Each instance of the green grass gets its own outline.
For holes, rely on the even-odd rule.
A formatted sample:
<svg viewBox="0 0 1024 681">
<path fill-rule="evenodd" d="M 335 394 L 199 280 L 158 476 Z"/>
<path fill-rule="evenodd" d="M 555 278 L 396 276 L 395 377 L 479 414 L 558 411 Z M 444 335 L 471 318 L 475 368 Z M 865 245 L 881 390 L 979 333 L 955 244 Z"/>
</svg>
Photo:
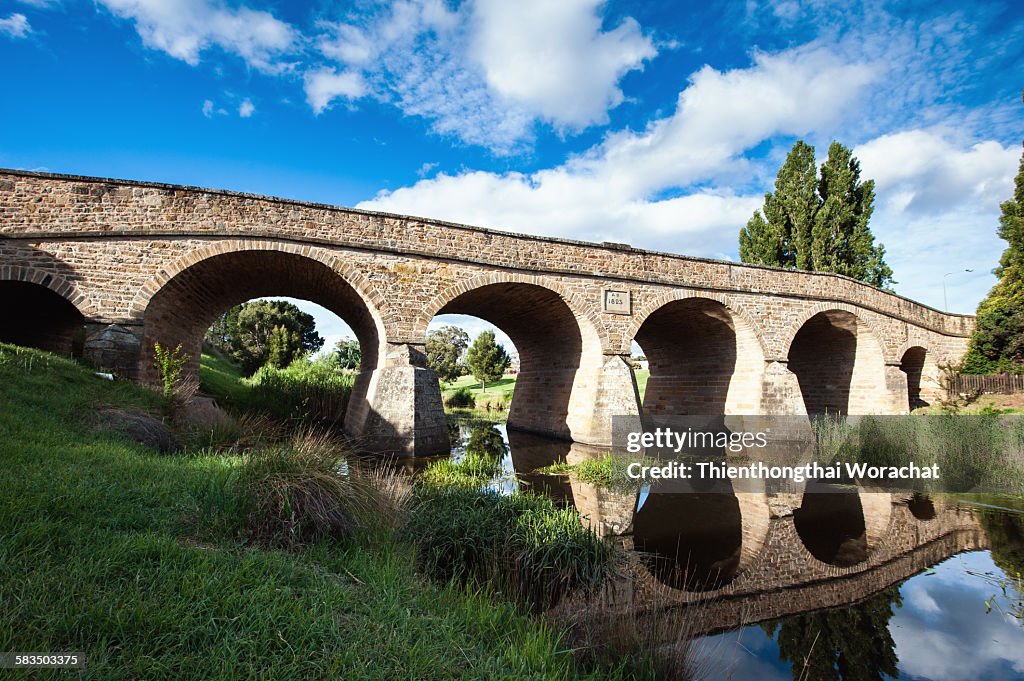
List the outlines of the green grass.
<svg viewBox="0 0 1024 681">
<path fill-rule="evenodd" d="M 103 381 L 75 363 L 40 352 L 0 345 L 0 522 L 0 650 L 83 651 L 89 664 L 81 678 L 209 679 L 574 678 L 572 655 L 560 647 L 558 634 L 540 620 L 519 614 L 512 605 L 452 584 L 441 585 L 419 578 L 411 546 L 394 540 L 317 541 L 301 551 L 272 551 L 244 544 L 237 533 L 242 505 L 232 495 L 240 458 L 199 454 L 162 456 L 112 434 L 92 430 L 94 408 L 111 404 L 159 413 L 161 402 L 157 394 L 125 383 Z M 32 672 L 9 673 L 4 678 L 37 678 Z"/>
<path fill-rule="evenodd" d="M 443 581 L 454 578 L 493 589 L 539 612 L 551 607 L 567 594 L 578 589 L 593 593 L 609 584 L 621 566 L 622 550 L 584 527 L 576 508 L 560 508 L 549 498 L 526 493 L 504 496 L 491 491 L 456 484 L 442 485 L 433 483 L 417 485 L 409 520 L 402 532 L 417 545 L 420 563 L 428 573 Z"/>
<path fill-rule="evenodd" d="M 204 352 L 201 356 L 200 370 L 201 382 L 201 390 L 206 393 L 217 397 L 218 401 L 226 408 L 244 408 L 250 400 L 251 387 L 244 383 L 244 376 L 240 368 L 219 355 L 215 354 L 208 354 Z"/>
<path fill-rule="evenodd" d="M 904 481 L 898 485 L 931 492 L 996 492 L 1019 494 L 1024 488 L 1024 420 L 992 414 L 959 415 L 865 416 L 851 423 L 840 417 L 818 417 L 813 423 L 817 445 L 816 459 L 823 464 L 839 461 L 864 463 L 872 466 L 893 467 L 905 466 L 912 462 L 921 467 L 936 465 L 940 472 L 939 478 Z"/>
</svg>

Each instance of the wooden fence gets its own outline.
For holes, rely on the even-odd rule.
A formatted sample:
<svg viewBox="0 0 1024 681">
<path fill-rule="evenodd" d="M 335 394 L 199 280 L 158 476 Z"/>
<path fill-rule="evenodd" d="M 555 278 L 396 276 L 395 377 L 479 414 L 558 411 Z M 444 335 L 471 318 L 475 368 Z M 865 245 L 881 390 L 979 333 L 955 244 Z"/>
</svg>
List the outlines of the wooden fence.
<svg viewBox="0 0 1024 681">
<path fill-rule="evenodd" d="M 978 391 L 985 393 L 1001 393 L 1008 394 L 1024 392 L 1024 375 L 1014 374 L 968 375 L 961 374 L 956 377 L 955 392 L 959 394 L 972 393 Z"/>
</svg>

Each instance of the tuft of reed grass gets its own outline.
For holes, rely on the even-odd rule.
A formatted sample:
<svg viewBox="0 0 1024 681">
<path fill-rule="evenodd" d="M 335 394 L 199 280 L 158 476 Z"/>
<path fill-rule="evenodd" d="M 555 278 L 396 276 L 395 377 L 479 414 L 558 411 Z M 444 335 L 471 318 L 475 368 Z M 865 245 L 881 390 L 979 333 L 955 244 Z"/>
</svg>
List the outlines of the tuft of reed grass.
<svg viewBox="0 0 1024 681">
<path fill-rule="evenodd" d="M 574 475 L 578 480 L 606 489 L 623 491 L 638 488 L 638 481 L 628 475 L 628 468 L 630 464 L 642 460 L 635 457 L 617 456 L 609 452 L 598 458 L 584 459 L 575 464 L 570 464 L 564 460 L 536 470 L 537 473 L 548 475 Z"/>
<path fill-rule="evenodd" d="M 244 453 L 268 445 L 281 442 L 285 436 L 285 432 L 280 423 L 261 413 L 248 412 L 237 416 L 232 415 L 198 426 L 191 426 L 187 429 L 189 445 L 195 449 L 210 453 L 230 454 L 235 453 Z"/>
<path fill-rule="evenodd" d="M 262 545 L 290 548 L 305 545 L 316 539 L 327 537 L 344 539 L 351 538 L 357 531 L 392 530 L 400 525 L 411 488 L 393 469 L 384 467 L 366 468 L 349 465 L 347 446 L 327 431 L 314 429 L 299 430 L 288 440 L 253 449 L 245 454 L 237 473 L 237 483 L 248 510 L 245 533 L 249 539 Z"/>
<path fill-rule="evenodd" d="M 262 410 L 281 418 L 340 423 L 344 418 L 355 377 L 353 372 L 343 370 L 330 360 L 300 358 L 282 370 L 268 365 L 261 368 L 250 378 L 244 381 L 250 388 L 250 407 Z"/>
<path fill-rule="evenodd" d="M 346 485 L 341 473 L 345 461 L 343 453 L 326 436 L 310 431 L 296 433 L 290 442 L 274 444 L 247 452 L 239 471 L 244 496 L 248 499 L 250 508 L 246 529 L 249 538 L 263 545 L 293 547 L 323 536 L 348 537 L 355 529 L 355 521 L 345 507 Z"/>
</svg>

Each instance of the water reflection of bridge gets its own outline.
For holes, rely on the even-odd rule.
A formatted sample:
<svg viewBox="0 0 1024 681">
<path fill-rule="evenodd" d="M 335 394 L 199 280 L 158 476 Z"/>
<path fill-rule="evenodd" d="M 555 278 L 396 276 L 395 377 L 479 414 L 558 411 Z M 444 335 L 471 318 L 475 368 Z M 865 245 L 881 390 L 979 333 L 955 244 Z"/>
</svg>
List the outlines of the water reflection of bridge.
<svg viewBox="0 0 1024 681">
<path fill-rule="evenodd" d="M 623 588 L 619 600 L 635 607 L 673 606 L 681 612 L 696 604 L 700 607 L 700 633 L 709 633 L 794 614 L 856 603 L 960 552 L 988 548 L 988 540 L 973 512 L 962 507 L 912 495 L 866 491 L 839 493 L 810 485 L 799 493 L 738 492 L 731 494 L 647 494 L 639 511 L 635 511 L 639 489 L 614 491 L 579 481 L 529 475 L 535 469 L 561 457 L 571 462 L 601 455 L 601 451 L 574 443 L 559 443 L 509 431 L 514 466 L 528 484 L 547 486 L 549 494 L 574 504 L 597 532 L 618 537 L 627 546 L 649 554 L 634 566 L 631 583 Z M 670 617 L 662 623 L 671 629 Z"/>
</svg>

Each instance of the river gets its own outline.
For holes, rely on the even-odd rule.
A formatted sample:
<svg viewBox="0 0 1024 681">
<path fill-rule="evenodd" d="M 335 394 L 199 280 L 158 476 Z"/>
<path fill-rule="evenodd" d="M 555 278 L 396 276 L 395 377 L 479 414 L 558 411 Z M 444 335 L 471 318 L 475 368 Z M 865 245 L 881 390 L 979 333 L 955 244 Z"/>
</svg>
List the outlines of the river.
<svg viewBox="0 0 1024 681">
<path fill-rule="evenodd" d="M 895 679 L 951 681 L 1024 679 L 1024 616 L 1017 572 L 1024 568 L 1024 500 L 1005 497 L 939 498 L 881 493 L 824 494 L 809 487 L 804 495 L 670 494 L 648 486 L 605 488 L 567 476 L 539 475 L 535 470 L 561 460 L 573 463 L 603 455 L 602 450 L 508 429 L 503 423 L 476 418 L 450 417 L 454 459 L 460 459 L 469 448 L 501 459 L 501 471 L 487 486 L 504 495 L 526 487 L 577 508 L 592 528 L 634 550 L 644 568 L 640 591 L 654 595 L 661 607 L 697 613 L 689 621 L 704 679 L 775 679 Z"/>
</svg>

